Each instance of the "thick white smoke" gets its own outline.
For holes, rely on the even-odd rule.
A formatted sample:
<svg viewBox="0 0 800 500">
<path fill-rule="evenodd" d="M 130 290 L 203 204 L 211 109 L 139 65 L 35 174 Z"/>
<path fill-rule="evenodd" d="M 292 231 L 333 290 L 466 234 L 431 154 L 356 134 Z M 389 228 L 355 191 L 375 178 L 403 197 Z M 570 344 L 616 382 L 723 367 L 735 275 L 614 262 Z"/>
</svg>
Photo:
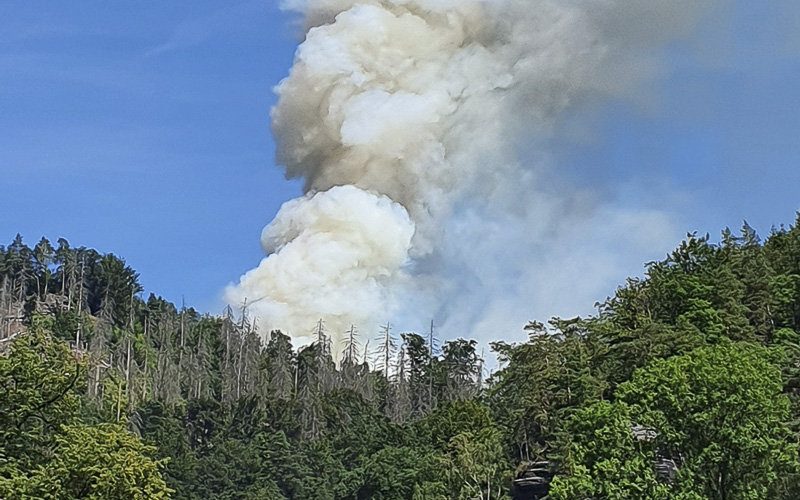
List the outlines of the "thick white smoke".
<svg viewBox="0 0 800 500">
<path fill-rule="evenodd" d="M 514 152 L 522 139 L 541 140 L 569 107 L 606 95 L 624 95 L 655 72 L 644 56 L 648 47 L 685 32 L 711 2 L 683 0 L 295 0 L 284 5 L 305 15 L 307 31 L 289 76 L 276 87 L 280 99 L 272 114 L 279 163 L 286 167 L 287 176 L 305 179 L 306 196 L 286 203 L 261 235 L 266 258 L 225 293 L 229 303 L 247 303 L 263 329 L 279 328 L 299 338 L 308 335 L 319 317 L 326 321 L 329 332 L 342 332 L 353 322 L 367 331 L 397 313 L 405 316 L 441 314 L 448 299 L 467 308 L 503 309 L 488 298 L 472 301 L 453 277 L 459 267 L 477 269 L 474 259 L 492 260 L 485 247 L 498 212 L 514 213 L 513 230 L 528 231 L 527 223 L 549 228 L 554 218 L 528 210 L 549 199 L 537 186 L 537 166 L 516 162 Z M 452 238 L 467 219 L 473 222 L 463 236 L 476 239 L 454 246 Z"/>
<path fill-rule="evenodd" d="M 407 260 L 414 228 L 404 208 L 383 196 L 376 195 L 351 186 L 342 186 L 290 201 L 283 206 L 272 223 L 262 232 L 262 244 L 267 255 L 257 268 L 244 275 L 238 288 L 231 290 L 231 294 L 242 293 L 241 302 L 247 301 L 253 311 L 270 325 L 301 328 L 309 324 L 309 312 L 338 324 L 345 322 L 363 323 L 372 319 L 373 311 L 388 310 L 392 300 L 391 284 L 401 279 L 403 266 Z"/>
</svg>

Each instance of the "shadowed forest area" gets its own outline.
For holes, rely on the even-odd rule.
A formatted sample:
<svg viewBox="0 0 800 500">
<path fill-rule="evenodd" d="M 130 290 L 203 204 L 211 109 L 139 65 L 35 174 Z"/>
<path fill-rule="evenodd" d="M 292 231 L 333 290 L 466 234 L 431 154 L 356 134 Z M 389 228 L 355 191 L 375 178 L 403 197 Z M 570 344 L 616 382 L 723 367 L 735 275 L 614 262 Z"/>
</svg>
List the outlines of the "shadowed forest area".
<svg viewBox="0 0 800 500">
<path fill-rule="evenodd" d="M 118 256 L 43 239 L 31 248 L 19 236 L 0 252 L 0 497 L 11 499 L 321 499 L 325 500 L 608 499 L 683 499 L 687 500 L 796 499 L 800 490 L 797 453 L 800 428 L 800 217 L 794 226 L 775 228 L 763 242 L 746 223 L 740 232 L 723 231 L 719 244 L 693 233 L 662 261 L 647 263 L 644 279 L 630 279 L 590 317 L 529 322 L 527 343 L 491 342 L 501 367 L 488 376 L 475 339 L 436 340 L 435 332 L 398 332 L 388 323 L 381 332 L 358 332 L 355 324 L 343 345 L 332 345 L 323 318 L 318 321 L 316 341 L 297 350 L 284 332 L 259 332 L 244 309 L 211 316 L 153 295 L 143 299 L 137 272 Z"/>
</svg>

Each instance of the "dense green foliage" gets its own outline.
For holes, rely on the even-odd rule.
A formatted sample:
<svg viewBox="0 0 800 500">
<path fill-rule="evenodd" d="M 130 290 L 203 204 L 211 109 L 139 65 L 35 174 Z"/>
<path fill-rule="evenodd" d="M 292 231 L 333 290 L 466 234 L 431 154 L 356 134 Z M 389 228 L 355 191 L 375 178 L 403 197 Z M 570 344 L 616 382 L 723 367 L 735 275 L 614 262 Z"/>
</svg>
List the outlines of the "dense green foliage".
<svg viewBox="0 0 800 500">
<path fill-rule="evenodd" d="M 343 499 L 470 499 L 533 498 L 542 491 L 513 485 L 532 463 L 548 464 L 551 498 L 562 500 L 605 499 L 793 499 L 800 490 L 797 449 L 800 413 L 800 226 L 776 229 L 763 244 L 746 224 L 739 237 L 725 230 L 718 245 L 693 234 L 663 261 L 648 264 L 645 278 L 629 280 L 590 317 L 529 323 L 529 341 L 521 344 L 492 343 L 502 367 L 486 381 L 475 341 L 456 339 L 438 346 L 432 332 L 392 334 L 390 324 L 372 341 L 373 353 L 354 330 L 342 346 L 333 346 L 320 319 L 315 342 L 296 350 L 283 332 L 258 332 L 244 311 L 208 317 L 152 295 L 143 301 L 137 274 L 119 258 L 59 241 L 56 249 L 43 239 L 32 250 L 19 238 L 0 250 L 0 423 L 0 496 L 11 498 Z"/>
<path fill-rule="evenodd" d="M 169 499 L 169 491 L 159 472 L 166 461 L 153 460 L 156 448 L 144 444 L 119 422 L 90 425 L 81 421 L 81 388 L 87 365 L 80 356 L 75 356 L 63 342 L 53 339 L 34 324 L 28 334 L 17 336 L 0 357 L 0 382 L 3 391 L 0 402 L 0 496 L 7 499 L 37 498 L 57 500 L 88 499 Z"/>
</svg>

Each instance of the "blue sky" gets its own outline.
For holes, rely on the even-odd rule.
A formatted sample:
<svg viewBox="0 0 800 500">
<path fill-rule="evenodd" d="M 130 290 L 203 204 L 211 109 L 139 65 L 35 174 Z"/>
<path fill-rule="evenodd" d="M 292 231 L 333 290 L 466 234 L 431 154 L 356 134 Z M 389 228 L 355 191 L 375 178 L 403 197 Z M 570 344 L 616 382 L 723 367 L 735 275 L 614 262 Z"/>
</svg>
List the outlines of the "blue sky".
<svg viewBox="0 0 800 500">
<path fill-rule="evenodd" d="M 275 99 L 270 89 L 288 73 L 299 32 L 273 2 L 196 2 L 3 2 L 0 6 L 0 214 L 0 242 L 9 243 L 18 232 L 32 245 L 43 235 L 123 256 L 140 274 L 145 289 L 216 313 L 222 288 L 255 265 L 262 256 L 258 237 L 281 203 L 300 194 L 300 183 L 286 181 L 274 163 L 268 113 Z M 792 223 L 800 206 L 800 84 L 800 9 L 787 1 L 734 3 L 727 15 L 708 20 L 695 35 L 657 54 L 664 76 L 640 90 L 637 99 L 599 103 L 568 118 L 555 136 L 552 153 L 567 183 L 599 187 L 605 196 L 620 205 L 667 208 L 675 213 L 683 230 L 717 233 L 725 226 L 739 227 L 744 218 L 765 235 L 773 224 Z"/>
<path fill-rule="evenodd" d="M 269 131 L 268 111 L 274 101 L 271 89 L 289 70 L 298 34 L 273 3 L 243 2 L 231 7 L 221 2 L 68 2 L 4 2 L 0 8 L 0 158 L 0 238 L 5 244 L 19 231 L 31 245 L 43 235 L 53 240 L 62 236 L 74 243 L 121 255 L 140 272 L 145 289 L 204 308 L 214 307 L 220 289 L 261 258 L 258 235 L 282 202 L 300 192 L 298 184 L 286 182 L 273 163 L 274 148 Z"/>
</svg>

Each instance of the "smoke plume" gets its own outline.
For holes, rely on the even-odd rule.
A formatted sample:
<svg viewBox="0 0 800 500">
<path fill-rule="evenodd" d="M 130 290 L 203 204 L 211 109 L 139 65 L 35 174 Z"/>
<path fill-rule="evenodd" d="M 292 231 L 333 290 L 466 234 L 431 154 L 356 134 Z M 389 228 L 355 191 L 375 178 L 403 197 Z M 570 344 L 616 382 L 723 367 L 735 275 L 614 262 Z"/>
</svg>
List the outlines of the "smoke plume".
<svg viewBox="0 0 800 500">
<path fill-rule="evenodd" d="M 541 186 L 549 167 L 543 157 L 518 161 L 519 148 L 537 149 L 567 112 L 603 98 L 630 95 L 644 82 L 658 76 L 659 67 L 646 56 L 652 49 L 690 31 L 699 16 L 715 3 L 690 0 L 291 0 L 283 6 L 303 14 L 306 32 L 288 77 L 277 86 L 278 103 L 271 113 L 279 161 L 289 178 L 304 178 L 306 195 L 286 203 L 262 233 L 263 261 L 226 290 L 226 299 L 233 304 L 245 303 L 264 329 L 281 329 L 296 337 L 308 336 L 319 317 L 335 335 L 354 323 L 369 332 L 379 322 L 400 317 L 412 322 L 437 315 L 465 335 L 465 317 L 475 325 L 527 303 L 511 297 L 531 294 L 530 282 L 545 277 L 529 270 L 568 264 L 551 249 L 570 241 L 570 229 L 587 229 L 586 221 L 617 220 L 637 239 L 647 239 L 648 224 L 670 225 L 664 214 L 648 213 L 635 217 L 601 208 L 579 193 L 556 195 Z"/>
</svg>

